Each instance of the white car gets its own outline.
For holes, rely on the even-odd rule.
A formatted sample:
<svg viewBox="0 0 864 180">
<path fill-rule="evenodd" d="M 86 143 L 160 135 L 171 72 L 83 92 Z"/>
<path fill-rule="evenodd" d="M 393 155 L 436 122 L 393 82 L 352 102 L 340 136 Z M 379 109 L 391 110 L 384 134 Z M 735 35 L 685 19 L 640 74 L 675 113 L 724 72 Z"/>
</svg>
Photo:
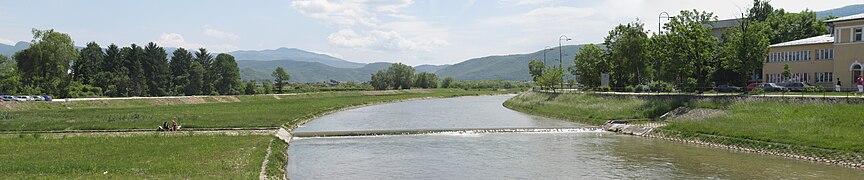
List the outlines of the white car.
<svg viewBox="0 0 864 180">
<path fill-rule="evenodd" d="M 2 95 L 4 96 L 0 96 L 0 99 L 4 99 L 2 100 L 9 102 L 13 101 L 17 101 L 17 98 L 13 96 L 9 95 Z"/>
<path fill-rule="evenodd" d="M 29 96 L 31 97 L 33 101 L 45 101 L 45 98 L 42 96 Z"/>
<path fill-rule="evenodd" d="M 32 99 L 31 97 L 27 96 L 19 96 L 15 97 L 16 99 L 16 101 L 31 101 Z"/>
</svg>

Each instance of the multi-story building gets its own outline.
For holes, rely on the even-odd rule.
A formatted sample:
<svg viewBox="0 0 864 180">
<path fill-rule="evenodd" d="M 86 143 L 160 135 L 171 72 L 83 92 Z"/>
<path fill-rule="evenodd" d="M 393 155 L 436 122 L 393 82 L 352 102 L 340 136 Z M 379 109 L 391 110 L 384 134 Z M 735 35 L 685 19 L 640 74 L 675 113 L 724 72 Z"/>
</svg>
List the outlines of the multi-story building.
<svg viewBox="0 0 864 180">
<path fill-rule="evenodd" d="M 830 27 L 831 34 L 824 35 L 786 42 L 770 45 L 770 52 L 767 60 L 763 67 L 763 81 L 768 82 L 780 83 L 791 82 L 807 82 L 811 84 L 829 87 L 833 87 L 839 78 L 844 89 L 853 87 L 854 79 L 861 75 L 864 64 L 864 35 L 862 31 L 864 27 L 864 13 L 825 21 Z M 791 75 L 787 77 L 783 76 L 784 68 L 788 64 Z"/>
</svg>

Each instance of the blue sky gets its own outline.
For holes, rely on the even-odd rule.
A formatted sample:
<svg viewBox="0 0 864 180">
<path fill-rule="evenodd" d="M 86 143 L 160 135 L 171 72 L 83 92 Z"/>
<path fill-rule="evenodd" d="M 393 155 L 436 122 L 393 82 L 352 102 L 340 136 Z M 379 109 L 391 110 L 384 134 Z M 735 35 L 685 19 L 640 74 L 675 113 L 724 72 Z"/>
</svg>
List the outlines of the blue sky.
<svg viewBox="0 0 864 180">
<path fill-rule="evenodd" d="M 113 43 L 123 46 L 133 43 L 144 44 L 151 41 L 163 46 L 192 48 L 205 47 L 217 52 L 272 49 L 283 47 L 297 48 L 330 55 L 356 62 L 401 62 L 412 65 L 429 64 L 452 64 L 476 57 L 533 52 L 547 46 L 557 46 L 559 36 L 563 34 L 574 39 L 564 44 L 600 43 L 611 28 L 618 24 L 641 20 L 649 31 L 656 31 L 659 12 L 666 11 L 673 15 L 683 9 L 695 9 L 713 12 L 721 19 L 734 18 L 751 5 L 751 0 L 720 0 L 716 1 L 676 0 L 430 0 L 300 0 L 288 1 L 266 0 L 247 1 L 201 0 L 159 0 L 137 1 L 98 0 L 78 1 L 48 0 L 12 0 L 1 3 L 0 9 L 0 43 L 8 44 L 31 40 L 30 28 L 54 29 L 71 35 L 76 44 L 83 45 L 93 40 L 103 46 Z M 859 0 L 812 1 L 808 0 L 772 0 L 773 6 L 796 12 L 806 9 L 822 10 L 863 3 Z"/>
</svg>

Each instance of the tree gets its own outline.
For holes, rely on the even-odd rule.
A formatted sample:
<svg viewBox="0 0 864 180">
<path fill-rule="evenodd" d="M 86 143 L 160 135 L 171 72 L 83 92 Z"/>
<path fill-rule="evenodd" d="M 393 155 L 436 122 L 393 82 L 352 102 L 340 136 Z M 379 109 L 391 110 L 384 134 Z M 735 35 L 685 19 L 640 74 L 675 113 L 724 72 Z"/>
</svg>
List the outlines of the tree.
<svg viewBox="0 0 864 180">
<path fill-rule="evenodd" d="M 757 73 L 761 70 L 769 52 L 771 30 L 767 24 L 762 22 L 750 20 L 743 19 L 741 27 L 735 28 L 731 28 L 724 33 L 719 50 L 720 65 L 714 76 L 715 82 L 725 84 L 736 84 L 743 85 Z"/>
<path fill-rule="evenodd" d="M 142 65 L 145 71 L 144 72 L 147 84 L 149 96 L 163 96 L 167 95 L 171 88 L 171 80 L 170 76 L 171 74 L 168 63 L 167 54 L 164 48 L 157 46 L 155 43 L 151 42 L 144 48 L 145 56 Z"/>
<path fill-rule="evenodd" d="M 211 54 L 204 48 L 199 48 L 197 53 L 195 51 L 195 60 L 204 68 L 205 72 L 203 77 L 203 81 L 201 93 L 204 94 L 213 94 L 215 91 L 214 83 L 218 77 L 217 76 L 215 71 L 213 68 L 213 58 Z"/>
<path fill-rule="evenodd" d="M 692 88 L 695 86 L 704 87 L 709 86 L 709 81 L 716 65 L 716 50 L 718 46 L 718 42 L 717 38 L 711 35 L 711 27 L 705 25 L 716 21 L 716 17 L 711 13 L 693 10 L 691 11 L 681 11 L 679 15 L 671 18 L 664 28 L 668 33 L 654 37 L 661 38 L 657 41 L 652 42 L 657 48 L 664 49 L 662 55 L 664 77 L 666 82 L 673 82 L 680 87 Z"/>
<path fill-rule="evenodd" d="M 115 97 L 127 96 L 128 94 L 130 84 L 129 71 L 125 65 L 128 64 L 125 60 L 118 46 L 112 44 L 108 46 L 105 52 L 105 59 L 98 64 L 97 72 L 93 79 L 95 87 L 100 87 L 103 91 L 103 95 Z"/>
<path fill-rule="evenodd" d="M 606 54 L 606 58 L 612 70 L 609 73 L 613 85 L 618 86 L 624 86 L 643 83 L 643 79 L 651 79 L 654 73 L 650 73 L 648 62 L 646 59 L 646 46 L 648 42 L 647 35 L 644 30 L 644 24 L 639 22 L 633 22 L 626 25 L 622 24 L 615 27 L 604 40 L 604 44 L 607 49 Z"/>
<path fill-rule="evenodd" d="M 186 88 L 189 84 L 191 80 L 191 76 L 190 72 L 192 69 L 192 65 L 194 61 L 192 53 L 183 48 L 179 48 L 172 53 L 171 61 L 169 63 L 169 67 L 171 71 L 172 87 L 170 88 L 171 94 L 177 94 L 194 95 L 186 93 L 187 89 Z"/>
<path fill-rule="evenodd" d="M 550 66 L 552 67 L 548 67 L 538 79 L 537 83 L 542 86 L 554 86 L 554 85 L 562 83 L 562 79 L 564 76 L 563 68 L 560 66 Z M 553 87 L 553 91 L 555 90 Z"/>
<path fill-rule="evenodd" d="M 437 88 L 438 86 L 439 77 L 436 74 L 427 72 L 422 72 L 415 75 L 415 87 L 426 88 Z"/>
<path fill-rule="evenodd" d="M 387 73 L 383 70 L 381 70 L 377 72 L 373 74 L 372 74 L 370 83 L 376 91 L 377 90 L 384 90 L 389 88 L 390 86 L 390 79 Z"/>
<path fill-rule="evenodd" d="M 228 54 L 221 53 L 217 55 L 214 65 L 213 69 L 217 78 L 214 84 L 216 90 L 219 94 L 224 95 L 235 95 L 240 93 L 241 85 L 239 69 L 235 60 L 234 61 L 234 57 Z"/>
<path fill-rule="evenodd" d="M 263 81 L 265 82 L 262 82 L 263 90 L 263 94 L 271 94 L 273 93 L 273 89 L 271 85 L 271 82 L 267 81 Z"/>
<path fill-rule="evenodd" d="M 16 63 L 10 59 L 6 56 L 0 54 L 0 94 L 17 94 L 21 86 L 20 80 L 21 78 L 16 69 Z"/>
<path fill-rule="evenodd" d="M 46 30 L 42 30 L 32 29 L 33 36 L 32 45 L 28 48 L 14 54 L 13 59 L 16 59 L 17 69 L 20 74 L 22 84 L 37 91 L 59 97 L 66 97 L 68 92 L 67 88 L 69 81 L 69 67 L 73 60 L 78 59 L 79 55 L 69 35 L 60 32 L 56 32 L 52 29 Z"/>
<path fill-rule="evenodd" d="M 278 67 L 272 72 L 271 76 L 274 77 L 275 83 L 276 86 L 279 93 L 282 93 L 285 81 L 286 81 L 290 80 L 290 76 L 282 67 Z"/>
<path fill-rule="evenodd" d="M 444 79 L 441 84 L 441 88 L 450 88 L 453 82 L 453 78 L 451 77 L 448 77 L 444 78 Z"/>
<path fill-rule="evenodd" d="M 544 62 L 539 60 L 531 60 L 529 63 L 529 72 L 532 76 L 533 78 L 532 80 L 536 82 L 538 79 L 543 73 L 543 71 L 546 66 Z"/>
<path fill-rule="evenodd" d="M 595 87 L 600 86 L 601 82 L 600 77 L 602 72 L 608 72 L 602 65 L 604 60 L 604 54 L 603 49 L 596 45 L 592 44 L 589 44 L 584 46 L 579 50 L 575 56 L 574 61 L 574 67 L 569 69 L 572 74 L 578 77 L 581 82 L 586 85 L 591 87 Z"/>
<path fill-rule="evenodd" d="M 246 95 L 253 95 L 257 92 L 255 92 L 256 87 L 255 85 L 255 81 L 248 81 L 244 89 L 245 92 L 243 93 Z"/>
<path fill-rule="evenodd" d="M 183 86 L 183 91 L 185 95 L 195 95 L 202 94 L 201 90 L 202 90 L 205 83 L 204 81 L 205 69 L 198 61 L 194 61 L 191 63 L 191 67 L 188 72 L 188 81 L 184 87 Z"/>
<path fill-rule="evenodd" d="M 410 89 L 412 86 L 413 76 L 415 71 L 413 67 L 401 63 L 392 64 L 387 70 L 387 73 L 390 79 L 390 85 L 395 89 Z"/>
<path fill-rule="evenodd" d="M 96 83 L 93 80 L 94 76 L 98 73 L 99 65 L 105 58 L 105 54 L 102 49 L 98 44 L 94 42 L 89 42 L 85 48 L 81 50 L 79 58 L 73 63 L 72 70 L 73 80 L 81 82 L 88 85 Z"/>
<path fill-rule="evenodd" d="M 129 80 L 128 91 L 128 96 L 143 96 L 147 95 L 148 87 L 146 77 L 143 69 L 144 53 L 144 49 L 136 44 L 133 44 L 129 47 L 125 47 L 120 50 L 120 53 L 125 62 L 124 66 L 127 71 Z"/>
<path fill-rule="evenodd" d="M 791 70 L 788 64 L 784 64 L 784 66 L 783 70 L 781 74 L 784 78 L 785 79 L 789 79 L 791 76 Z"/>
</svg>

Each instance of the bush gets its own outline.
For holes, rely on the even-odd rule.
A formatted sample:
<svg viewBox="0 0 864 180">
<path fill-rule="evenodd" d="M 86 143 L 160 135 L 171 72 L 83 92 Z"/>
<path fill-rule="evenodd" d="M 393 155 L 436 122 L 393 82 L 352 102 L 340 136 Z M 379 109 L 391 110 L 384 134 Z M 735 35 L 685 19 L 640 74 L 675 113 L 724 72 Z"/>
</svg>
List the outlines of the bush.
<svg viewBox="0 0 864 180">
<path fill-rule="evenodd" d="M 632 86 L 629 85 L 624 88 L 624 92 L 636 92 L 638 88 L 639 89 L 642 89 L 640 88 L 639 88 Z"/>
<path fill-rule="evenodd" d="M 747 92 L 747 94 L 754 95 L 764 94 L 765 92 L 765 90 L 761 88 L 753 88 L 751 91 Z"/>
<path fill-rule="evenodd" d="M 670 92 L 674 90 L 674 86 L 673 85 L 663 81 L 656 81 L 654 82 L 648 84 L 648 85 L 650 89 L 654 91 L 665 92 Z"/>
<path fill-rule="evenodd" d="M 825 90 L 822 87 L 818 86 L 808 86 L 803 89 L 804 92 L 822 92 Z"/>
</svg>

